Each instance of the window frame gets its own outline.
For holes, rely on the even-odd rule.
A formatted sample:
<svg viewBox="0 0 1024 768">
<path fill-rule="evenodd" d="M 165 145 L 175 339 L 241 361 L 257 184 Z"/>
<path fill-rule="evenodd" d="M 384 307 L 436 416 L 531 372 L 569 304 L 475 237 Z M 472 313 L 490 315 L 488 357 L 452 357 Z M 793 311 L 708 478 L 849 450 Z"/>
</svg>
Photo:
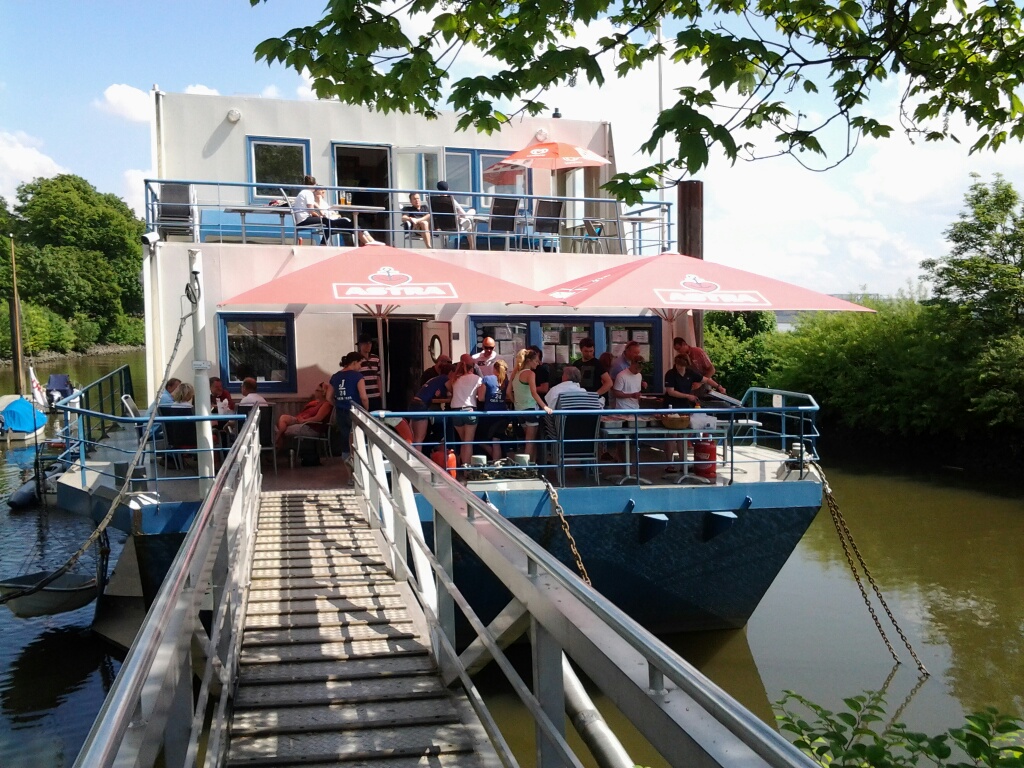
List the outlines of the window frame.
<svg viewBox="0 0 1024 768">
<path fill-rule="evenodd" d="M 269 144 L 274 145 L 297 146 L 301 147 L 303 151 L 303 176 L 310 175 L 311 159 L 310 139 L 268 136 L 246 136 L 247 168 L 249 186 L 249 202 L 256 205 L 265 204 L 271 200 L 280 198 L 279 194 L 271 195 L 261 195 L 257 194 L 259 186 L 274 186 L 273 182 L 262 183 L 257 181 L 255 163 L 255 149 L 257 145 Z"/>
<path fill-rule="evenodd" d="M 275 393 L 297 393 L 297 352 L 295 342 L 295 314 L 290 312 L 217 312 L 218 365 L 220 377 L 223 385 L 229 392 L 237 393 L 241 392 L 241 381 L 231 382 L 228 337 L 228 324 L 234 322 L 274 322 L 285 321 L 285 336 L 287 340 L 287 356 L 286 379 L 282 381 L 260 381 L 260 394 Z"/>
</svg>

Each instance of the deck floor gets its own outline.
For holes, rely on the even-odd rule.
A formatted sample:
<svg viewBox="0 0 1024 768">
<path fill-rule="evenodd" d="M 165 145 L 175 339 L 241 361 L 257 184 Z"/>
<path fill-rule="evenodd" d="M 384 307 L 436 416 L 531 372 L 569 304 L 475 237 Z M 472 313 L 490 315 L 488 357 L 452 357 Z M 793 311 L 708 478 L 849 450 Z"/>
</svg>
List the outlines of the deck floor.
<svg viewBox="0 0 1024 768">
<path fill-rule="evenodd" d="M 426 623 L 407 587 L 390 578 L 375 537 L 360 512 L 356 495 L 351 491 L 324 492 L 312 487 L 301 491 L 263 491 L 230 735 L 227 765 L 356 765 L 372 760 L 374 766 L 496 766 L 499 762 L 465 697 L 443 685 L 426 639 Z M 311 467 L 264 475 L 265 486 L 314 475 Z M 335 474 L 322 467 L 316 473 L 321 480 Z"/>
</svg>

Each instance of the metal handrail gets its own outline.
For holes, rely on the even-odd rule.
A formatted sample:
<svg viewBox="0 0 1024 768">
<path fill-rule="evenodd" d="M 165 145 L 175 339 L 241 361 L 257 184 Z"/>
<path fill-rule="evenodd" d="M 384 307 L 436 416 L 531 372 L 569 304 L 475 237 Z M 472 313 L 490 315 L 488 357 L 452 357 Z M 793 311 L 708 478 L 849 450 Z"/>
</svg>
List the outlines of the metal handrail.
<svg viewBox="0 0 1024 768">
<path fill-rule="evenodd" d="M 513 554 L 527 578 L 536 584 L 542 572 L 547 577 L 546 590 L 553 584 L 576 601 L 581 615 L 567 615 L 560 599 L 550 607 L 562 616 L 548 628 L 552 633 L 581 625 L 592 627 L 591 616 L 604 623 L 616 638 L 647 663 L 651 701 L 665 695 L 664 680 L 673 683 L 741 743 L 771 766 L 810 766 L 815 765 L 796 748 L 674 653 L 607 599 L 589 587 L 544 548 L 505 519 L 497 509 L 479 498 L 385 429 L 359 408 L 353 412 L 362 481 L 369 481 L 363 492 L 373 518 L 387 530 L 394 531 L 400 517 L 394 509 L 403 505 L 402 494 L 388 490 L 407 481 L 429 501 L 435 510 L 435 530 L 441 519 L 494 571 L 494 565 L 488 562 L 489 551 L 477 541 L 487 541 L 492 549 Z M 383 462 L 369 457 L 376 452 L 390 462 L 392 481 L 383 476 Z M 646 723 L 624 711 L 645 736 L 654 741 Z M 450 577 L 451 552 L 438 552 L 435 561 L 450 564 L 443 570 Z M 394 552 L 404 560 L 405 530 Z M 603 680 L 576 659 L 600 688 Z M 602 648 L 609 663 L 623 662 Z M 479 530 L 480 520 L 492 527 L 487 534 Z M 429 606 L 431 592 L 420 598 Z M 683 758 L 672 754 L 673 764 Z M 534 615 L 544 624 L 547 617 Z M 361 440 L 367 440 L 367 447 L 361 449 Z M 446 579 L 437 580 L 451 589 Z M 515 545 L 509 549 L 502 538 Z M 513 585 L 505 584 L 517 595 Z M 437 614 L 439 602 L 432 606 Z M 425 576 L 419 575 L 420 587 Z M 403 510 L 410 516 L 414 510 Z"/>
</svg>

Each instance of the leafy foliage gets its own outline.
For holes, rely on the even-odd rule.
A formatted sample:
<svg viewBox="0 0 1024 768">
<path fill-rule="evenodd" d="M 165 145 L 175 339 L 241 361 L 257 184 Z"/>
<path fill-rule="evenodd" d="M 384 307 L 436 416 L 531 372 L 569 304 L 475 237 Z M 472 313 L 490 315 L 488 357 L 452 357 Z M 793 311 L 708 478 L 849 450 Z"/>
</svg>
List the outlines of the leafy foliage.
<svg viewBox="0 0 1024 768">
<path fill-rule="evenodd" d="M 716 378 L 732 395 L 741 396 L 751 386 L 766 386 L 777 360 L 770 340 L 776 328 L 775 315 L 770 312 L 708 312 L 705 316 L 705 349 L 716 365 Z"/>
<path fill-rule="evenodd" d="M 924 765 L 954 768 L 968 768 L 972 766 L 989 766 L 993 768 L 1024 768 L 1024 730 L 1020 721 L 991 708 L 968 716 L 964 726 L 935 736 L 909 730 L 903 722 L 885 722 L 884 698 L 881 693 L 872 692 L 844 699 L 845 711 L 833 712 L 787 690 L 775 707 L 779 727 L 799 749 L 822 766 L 881 768 Z"/>
<path fill-rule="evenodd" d="M 620 174 L 610 186 L 626 200 L 655 185 L 653 179 L 672 167 L 693 175 L 707 164 L 713 148 L 731 159 L 780 154 L 826 158 L 830 139 L 839 147 L 826 162 L 840 162 L 853 152 L 860 137 L 886 138 L 895 127 L 877 121 L 868 108 L 872 92 L 891 79 L 899 84 L 902 130 L 925 140 L 959 139 L 952 131 L 950 118 L 960 117 L 980 134 L 970 150 L 997 149 L 1008 140 L 1024 138 L 1024 107 L 1018 94 L 1024 81 L 1024 37 L 1021 30 L 1022 7 L 1008 0 L 969 5 L 961 0 L 856 1 L 710 0 L 675 3 L 588 0 L 517 2 L 510 0 L 421 0 L 386 6 L 378 0 L 328 0 L 322 19 L 261 42 L 254 51 L 258 61 L 279 62 L 310 75 L 315 94 L 383 111 L 415 112 L 434 118 L 443 104 L 459 112 L 459 127 L 493 132 L 517 113 L 538 114 L 549 110 L 544 91 L 583 77 L 596 86 L 639 69 L 664 53 L 676 65 L 690 67 L 694 74 L 656 120 L 644 149 L 651 154 L 664 136 L 677 141 L 679 153 L 664 166 L 654 164 L 634 174 Z M 466 48 L 491 58 L 497 64 L 492 74 L 482 67 L 456 80 L 457 59 Z M 590 47 L 576 43 L 577 31 L 600 23 L 609 31 Z M 664 43 L 657 42 L 657 29 L 679 30 Z M 754 145 L 754 135 L 767 135 L 767 147 Z"/>
</svg>

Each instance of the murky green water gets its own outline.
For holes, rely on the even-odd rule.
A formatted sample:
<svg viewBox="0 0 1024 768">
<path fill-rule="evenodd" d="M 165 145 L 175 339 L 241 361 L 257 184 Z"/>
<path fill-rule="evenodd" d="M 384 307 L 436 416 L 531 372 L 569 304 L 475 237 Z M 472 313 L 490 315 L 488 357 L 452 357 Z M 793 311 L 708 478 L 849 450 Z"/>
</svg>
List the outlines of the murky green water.
<svg viewBox="0 0 1024 768">
<path fill-rule="evenodd" d="M 935 732 L 958 724 L 964 713 L 990 704 L 1024 717 L 1024 501 L 960 486 L 943 476 L 927 481 L 902 476 L 829 467 L 825 468 L 855 539 L 897 619 L 932 676 L 919 686 L 915 667 L 894 630 L 885 628 L 904 664 L 889 678 L 887 690 L 892 711 L 903 705 L 901 717 L 915 728 Z M 823 510 L 744 631 L 666 638 L 667 642 L 758 715 L 770 720 L 770 704 L 790 688 L 834 709 L 843 697 L 884 686 L 894 666 L 857 589 L 827 510 Z M 71 765 L 119 665 L 87 632 L 92 608 L 56 617 L 20 621 L 0 608 L 0 767 Z M 0 574 L 56 563 L 88 533 L 88 524 L 54 510 L 14 513 L 0 507 Z M 41 381 L 48 372 L 72 372 L 76 381 L 88 381 L 126 361 L 132 363 L 137 391 L 143 391 L 141 353 L 104 360 L 89 358 L 36 368 Z M 495 683 L 485 686 L 502 722 L 512 725 L 512 740 L 528 766 L 532 760 L 532 731 L 523 712 Z M 19 462 L 32 462 L 25 452 L 0 457 L 0 498 L 20 480 Z M 627 743 L 635 760 L 649 766 L 661 764 L 635 738 Z"/>
</svg>

